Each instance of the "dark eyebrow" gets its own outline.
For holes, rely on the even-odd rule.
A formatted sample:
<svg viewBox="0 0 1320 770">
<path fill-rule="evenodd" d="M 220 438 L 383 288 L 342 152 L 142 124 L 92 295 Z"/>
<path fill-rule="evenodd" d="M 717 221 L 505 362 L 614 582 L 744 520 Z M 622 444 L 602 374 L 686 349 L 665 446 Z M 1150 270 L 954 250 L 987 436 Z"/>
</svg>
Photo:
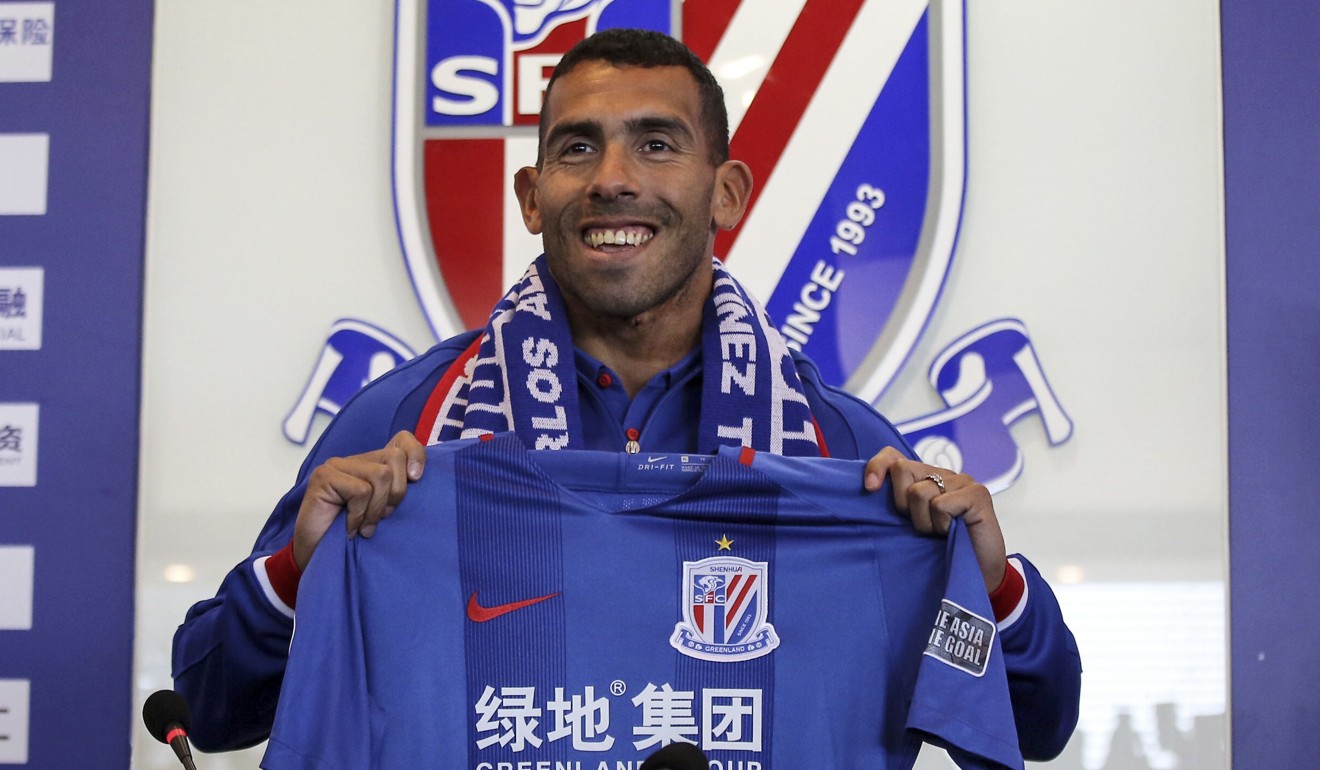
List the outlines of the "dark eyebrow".
<svg viewBox="0 0 1320 770">
<path fill-rule="evenodd" d="M 693 139 L 693 133 L 687 124 L 680 120 L 674 118 L 652 117 L 643 117 L 628 121 L 627 128 L 630 133 L 647 133 L 656 131 L 673 134 L 685 140 Z"/>
<path fill-rule="evenodd" d="M 561 123 L 553 126 L 547 134 L 544 142 L 548 148 L 567 136 L 586 136 L 594 138 L 599 137 L 602 133 L 601 126 L 597 121 L 583 120 L 566 123 Z"/>
</svg>

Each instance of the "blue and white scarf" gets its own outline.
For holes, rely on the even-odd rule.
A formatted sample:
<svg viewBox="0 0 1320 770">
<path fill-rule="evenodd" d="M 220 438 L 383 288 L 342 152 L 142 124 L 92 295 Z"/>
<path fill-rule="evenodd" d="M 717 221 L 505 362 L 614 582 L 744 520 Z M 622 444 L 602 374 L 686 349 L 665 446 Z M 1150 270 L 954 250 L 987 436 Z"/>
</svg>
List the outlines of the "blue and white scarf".
<svg viewBox="0 0 1320 770">
<path fill-rule="evenodd" d="M 562 299 L 542 254 L 494 308 L 482 334 L 441 379 L 426 406 L 416 434 L 430 444 L 512 430 L 534 449 L 585 449 L 580 421 L 573 344 Z M 702 322 L 703 387 L 698 450 L 709 452 L 721 445 L 741 446 L 782 455 L 820 456 L 816 428 L 790 351 L 760 306 L 715 259 L 714 284 Z"/>
</svg>

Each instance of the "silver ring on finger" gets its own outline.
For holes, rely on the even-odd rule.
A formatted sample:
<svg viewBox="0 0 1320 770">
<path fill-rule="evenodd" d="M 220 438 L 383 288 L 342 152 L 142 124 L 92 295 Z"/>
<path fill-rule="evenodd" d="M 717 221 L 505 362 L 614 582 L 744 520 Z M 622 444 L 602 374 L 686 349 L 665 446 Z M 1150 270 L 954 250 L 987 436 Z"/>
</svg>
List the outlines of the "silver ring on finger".
<svg viewBox="0 0 1320 770">
<path fill-rule="evenodd" d="M 932 473 L 925 476 L 925 479 L 933 481 L 939 490 L 942 495 L 947 491 L 941 475 L 937 473 Z"/>
</svg>

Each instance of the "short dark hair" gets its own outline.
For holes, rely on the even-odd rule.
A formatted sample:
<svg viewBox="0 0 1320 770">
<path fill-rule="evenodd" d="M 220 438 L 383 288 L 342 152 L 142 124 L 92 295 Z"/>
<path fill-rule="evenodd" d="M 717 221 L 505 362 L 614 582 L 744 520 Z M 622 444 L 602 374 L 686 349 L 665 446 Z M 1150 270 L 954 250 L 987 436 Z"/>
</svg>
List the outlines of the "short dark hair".
<svg viewBox="0 0 1320 770">
<path fill-rule="evenodd" d="M 550 93 L 557 79 L 569 73 L 583 63 L 602 62 L 616 67 L 631 66 L 646 68 L 669 66 L 683 67 L 692 74 L 698 86 L 701 109 L 701 125 L 707 136 L 712 164 L 718 165 L 729 159 L 728 117 L 721 86 L 703 62 L 684 44 L 670 36 L 651 30 L 616 28 L 601 31 L 577 43 L 557 64 L 547 85 L 540 117 L 538 148 L 544 144 L 546 111 Z M 538 149 L 538 164 L 542 150 Z"/>
</svg>

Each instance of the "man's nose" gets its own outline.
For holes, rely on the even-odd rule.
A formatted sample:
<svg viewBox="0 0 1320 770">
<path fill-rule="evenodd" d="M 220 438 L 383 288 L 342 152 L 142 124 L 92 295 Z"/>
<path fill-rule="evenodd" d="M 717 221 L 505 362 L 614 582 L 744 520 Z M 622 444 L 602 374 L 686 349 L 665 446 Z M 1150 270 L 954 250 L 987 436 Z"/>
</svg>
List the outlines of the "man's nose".
<svg viewBox="0 0 1320 770">
<path fill-rule="evenodd" d="M 590 196 L 606 199 L 613 199 L 625 196 L 635 196 L 637 191 L 636 176 L 636 159 L 626 147 L 619 145 L 607 145 L 602 151 L 595 168 L 590 188 Z"/>
</svg>

